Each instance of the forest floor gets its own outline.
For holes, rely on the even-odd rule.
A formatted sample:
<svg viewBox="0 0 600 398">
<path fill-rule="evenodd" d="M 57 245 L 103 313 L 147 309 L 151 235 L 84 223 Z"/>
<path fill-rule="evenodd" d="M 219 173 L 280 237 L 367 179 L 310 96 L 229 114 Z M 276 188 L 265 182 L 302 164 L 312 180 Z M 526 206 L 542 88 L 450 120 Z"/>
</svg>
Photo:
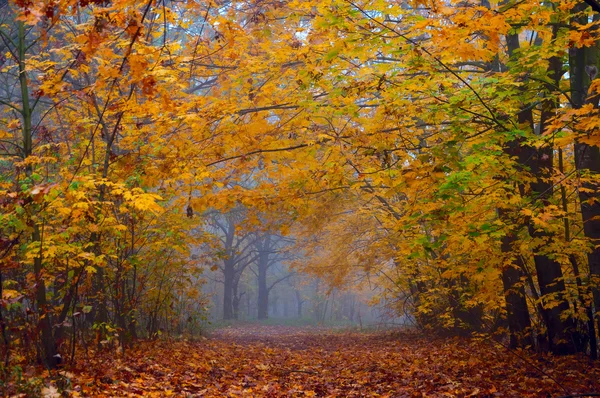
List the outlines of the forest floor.
<svg viewBox="0 0 600 398">
<path fill-rule="evenodd" d="M 585 392 L 600 392 L 600 365 L 582 357 L 561 358 L 509 351 L 489 340 L 427 338 L 408 333 L 334 331 L 323 328 L 247 325 L 242 327 L 230 327 L 216 331 L 208 338 L 193 342 L 143 342 L 120 358 L 108 354 L 83 356 L 78 365 L 61 372 L 67 383 L 71 396 L 118 397 L 136 396 L 219 397 L 300 397 L 304 396 L 335 397 L 562 397 Z M 51 386 L 46 392 L 57 390 Z"/>
</svg>

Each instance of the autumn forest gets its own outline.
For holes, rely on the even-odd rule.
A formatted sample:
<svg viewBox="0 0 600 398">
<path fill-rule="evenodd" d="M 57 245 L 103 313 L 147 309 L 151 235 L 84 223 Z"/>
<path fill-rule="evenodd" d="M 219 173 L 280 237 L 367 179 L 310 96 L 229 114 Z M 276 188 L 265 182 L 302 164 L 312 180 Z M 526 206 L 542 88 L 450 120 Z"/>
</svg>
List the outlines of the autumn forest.
<svg viewBox="0 0 600 398">
<path fill-rule="evenodd" d="M 95 396 L 446 397 L 600 397 L 600 1 L 587 0 L 0 0 L 0 395 L 24 397 Z"/>
</svg>

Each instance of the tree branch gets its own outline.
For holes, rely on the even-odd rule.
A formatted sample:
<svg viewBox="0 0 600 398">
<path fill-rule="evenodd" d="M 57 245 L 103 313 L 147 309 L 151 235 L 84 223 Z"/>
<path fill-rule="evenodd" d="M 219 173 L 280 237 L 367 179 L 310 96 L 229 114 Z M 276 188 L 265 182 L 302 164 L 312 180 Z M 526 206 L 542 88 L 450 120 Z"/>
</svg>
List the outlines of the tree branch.
<svg viewBox="0 0 600 398">
<path fill-rule="evenodd" d="M 271 286 L 266 289 L 270 292 L 275 285 L 281 282 L 290 278 L 296 274 L 296 272 L 293 272 L 288 274 L 283 277 L 278 279 L 271 284 Z"/>
<path fill-rule="evenodd" d="M 599 3 L 595 0 L 584 0 L 584 2 L 590 6 L 594 12 L 600 13 L 600 3 Z"/>
</svg>

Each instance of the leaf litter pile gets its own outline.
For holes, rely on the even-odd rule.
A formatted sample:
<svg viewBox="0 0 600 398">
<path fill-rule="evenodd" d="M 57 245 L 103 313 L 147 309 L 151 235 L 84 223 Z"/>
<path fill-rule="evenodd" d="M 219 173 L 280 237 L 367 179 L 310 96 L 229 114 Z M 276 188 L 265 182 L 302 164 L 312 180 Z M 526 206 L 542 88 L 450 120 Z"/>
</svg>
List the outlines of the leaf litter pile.
<svg viewBox="0 0 600 398">
<path fill-rule="evenodd" d="M 246 326 L 221 329 L 208 338 L 193 342 L 143 342 L 122 357 L 91 355 L 68 371 L 71 396 L 94 396 L 98 397 L 121 396 L 235 397 L 240 396 L 289 397 L 315 396 L 320 397 L 360 397 L 364 396 L 399 397 L 556 397 L 600 391 L 600 367 L 582 357 L 561 357 L 541 356 L 523 352 L 510 352 L 493 342 L 464 339 L 433 339 L 406 333 L 375 332 L 371 333 L 337 332 L 320 328 L 297 328 L 278 326 Z"/>
</svg>

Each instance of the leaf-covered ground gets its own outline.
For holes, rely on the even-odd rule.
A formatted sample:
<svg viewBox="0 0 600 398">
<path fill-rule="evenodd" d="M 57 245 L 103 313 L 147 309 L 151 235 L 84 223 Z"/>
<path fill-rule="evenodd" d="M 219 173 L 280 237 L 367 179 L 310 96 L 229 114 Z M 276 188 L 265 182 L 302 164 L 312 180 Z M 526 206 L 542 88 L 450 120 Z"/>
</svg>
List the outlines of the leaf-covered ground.
<svg viewBox="0 0 600 398">
<path fill-rule="evenodd" d="M 556 397 L 585 392 L 600 392 L 600 368 L 584 358 L 564 358 L 542 357 L 509 352 L 492 342 L 461 339 L 432 339 L 409 334 L 335 332 L 324 329 L 269 326 L 246 326 L 220 330 L 209 338 L 194 342 L 144 342 L 124 357 L 90 355 L 78 364 L 78 370 L 68 370 L 73 396 L 122 396 L 235 397 L 239 396 L 292 397 L 312 396 L 327 397 L 357 397 L 368 396 L 403 397 Z"/>
</svg>

